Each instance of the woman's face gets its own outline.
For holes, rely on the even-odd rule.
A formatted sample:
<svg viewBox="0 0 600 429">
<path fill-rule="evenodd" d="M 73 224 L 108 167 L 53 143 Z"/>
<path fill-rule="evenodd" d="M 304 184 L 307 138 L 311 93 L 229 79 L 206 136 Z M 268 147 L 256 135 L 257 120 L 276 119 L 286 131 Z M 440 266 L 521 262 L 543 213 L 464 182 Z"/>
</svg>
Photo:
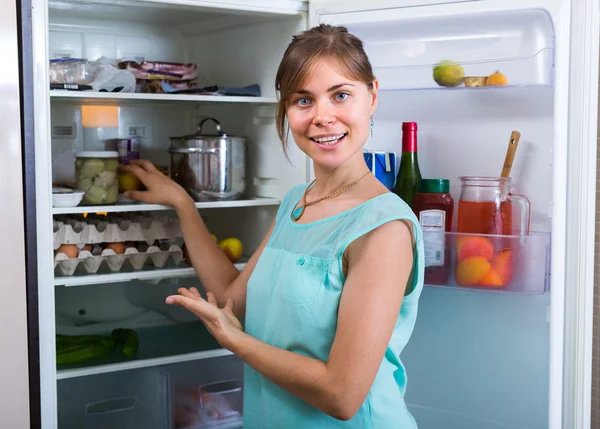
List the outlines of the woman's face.
<svg viewBox="0 0 600 429">
<path fill-rule="evenodd" d="M 358 156 L 362 159 L 362 148 L 370 134 L 370 121 L 377 104 L 377 96 L 378 82 L 375 80 L 373 89 L 369 89 L 364 82 L 351 80 L 344 75 L 335 61 L 326 59 L 318 62 L 302 87 L 292 94 L 287 105 L 287 118 L 294 139 L 299 148 L 311 158 L 318 167 L 328 171 L 344 165 L 348 160 Z"/>
</svg>

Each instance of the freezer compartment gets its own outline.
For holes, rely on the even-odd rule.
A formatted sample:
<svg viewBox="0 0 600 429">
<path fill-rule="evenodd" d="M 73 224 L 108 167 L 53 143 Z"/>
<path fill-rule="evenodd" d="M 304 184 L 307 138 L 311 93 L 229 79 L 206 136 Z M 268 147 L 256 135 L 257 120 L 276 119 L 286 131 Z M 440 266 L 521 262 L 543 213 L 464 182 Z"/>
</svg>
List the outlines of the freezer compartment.
<svg viewBox="0 0 600 429">
<path fill-rule="evenodd" d="M 554 30 L 551 18 L 544 10 L 525 10 L 481 13 L 471 12 L 478 7 L 469 8 L 462 5 L 446 5 L 443 13 L 438 6 L 371 11 L 359 14 L 345 14 L 326 16 L 324 21 L 344 25 L 365 42 L 366 51 L 382 89 L 463 89 L 475 92 L 483 88 L 466 87 L 459 74 L 458 80 L 451 79 L 451 67 L 439 75 L 440 81 L 434 78 L 434 67 L 442 61 L 451 61 L 461 66 L 464 77 L 479 77 L 486 78 L 499 71 L 506 79 L 501 86 L 553 85 L 554 61 Z"/>
<path fill-rule="evenodd" d="M 147 368 L 123 372 L 84 377 L 58 381 L 57 391 L 58 395 L 58 426 L 62 429 L 135 429 L 142 428 L 171 429 L 171 410 L 170 373 L 159 368 Z"/>
<path fill-rule="evenodd" d="M 425 253 L 425 282 L 427 286 L 447 287 L 483 291 L 519 294 L 543 294 L 549 289 L 550 261 L 550 233 L 535 232 L 525 236 L 510 236 L 429 232 L 423 232 Z"/>
</svg>

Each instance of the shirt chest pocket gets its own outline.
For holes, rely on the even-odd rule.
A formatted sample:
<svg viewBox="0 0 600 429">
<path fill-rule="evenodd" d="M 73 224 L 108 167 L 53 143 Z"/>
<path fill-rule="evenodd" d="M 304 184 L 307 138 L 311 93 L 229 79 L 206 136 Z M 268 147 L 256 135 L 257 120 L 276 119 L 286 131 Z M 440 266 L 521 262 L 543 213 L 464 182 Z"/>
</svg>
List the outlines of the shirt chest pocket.
<svg viewBox="0 0 600 429">
<path fill-rule="evenodd" d="M 277 284 L 277 288 L 282 299 L 288 303 L 297 306 L 305 306 L 310 305 L 316 301 L 323 291 L 329 267 L 329 261 L 322 259 L 304 255 L 299 255 L 285 252 L 280 262 L 279 272 L 280 274 Z"/>
</svg>

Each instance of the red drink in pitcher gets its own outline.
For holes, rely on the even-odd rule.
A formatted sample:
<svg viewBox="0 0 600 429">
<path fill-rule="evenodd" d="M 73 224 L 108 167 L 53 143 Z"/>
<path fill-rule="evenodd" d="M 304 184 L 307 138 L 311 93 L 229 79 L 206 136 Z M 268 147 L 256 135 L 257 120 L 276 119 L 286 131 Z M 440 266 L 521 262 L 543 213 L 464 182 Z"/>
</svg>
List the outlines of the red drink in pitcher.
<svg viewBox="0 0 600 429">
<path fill-rule="evenodd" d="M 461 200 L 459 204 L 458 231 L 463 232 L 500 235 L 513 235 L 512 224 L 512 202 L 508 201 L 501 202 L 498 204 L 494 202 L 476 201 L 465 201 Z"/>
<path fill-rule="evenodd" d="M 529 235 L 530 202 L 525 196 L 510 193 L 510 178 L 490 177 L 461 177 L 461 196 L 458 205 L 458 232 L 463 234 L 457 235 L 455 277 L 458 284 L 462 286 L 495 287 L 505 287 L 511 282 L 515 261 L 511 246 L 516 240 L 508 236 Z M 515 231 L 513 223 L 513 202 L 520 205 L 520 221 Z M 468 235 L 464 233 L 479 234 L 484 235 Z"/>
</svg>

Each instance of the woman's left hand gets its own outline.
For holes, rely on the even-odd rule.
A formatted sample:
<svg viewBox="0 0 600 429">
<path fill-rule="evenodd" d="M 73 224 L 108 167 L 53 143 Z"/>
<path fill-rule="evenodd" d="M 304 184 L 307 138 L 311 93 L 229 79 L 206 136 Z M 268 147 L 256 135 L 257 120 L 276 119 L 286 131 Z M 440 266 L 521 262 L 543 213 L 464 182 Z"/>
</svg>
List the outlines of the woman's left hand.
<svg viewBox="0 0 600 429">
<path fill-rule="evenodd" d="M 210 292 L 207 293 L 207 300 L 203 299 L 196 288 L 192 286 L 189 290 L 185 288 L 178 288 L 179 295 L 173 295 L 166 298 L 166 303 L 178 305 L 186 309 L 196 315 L 203 323 L 223 348 L 230 349 L 232 340 L 235 333 L 243 331 L 241 323 L 233 314 L 233 301 L 229 298 L 224 308 L 220 309 L 214 294 Z"/>
</svg>

